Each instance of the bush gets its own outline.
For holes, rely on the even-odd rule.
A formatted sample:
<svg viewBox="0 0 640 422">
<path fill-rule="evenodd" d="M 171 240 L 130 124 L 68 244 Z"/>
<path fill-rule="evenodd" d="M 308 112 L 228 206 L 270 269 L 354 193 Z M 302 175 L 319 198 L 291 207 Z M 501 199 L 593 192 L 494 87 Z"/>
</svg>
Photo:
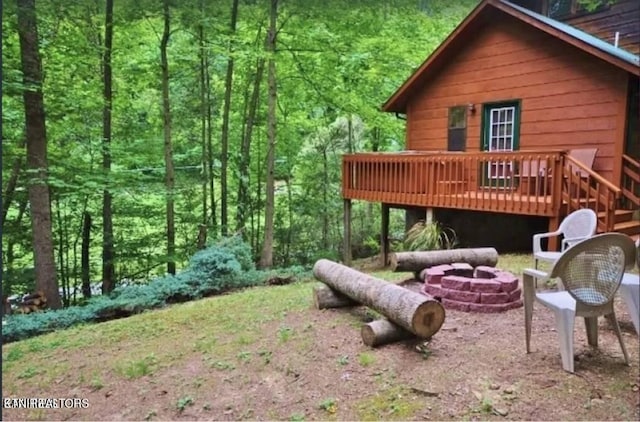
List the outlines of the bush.
<svg viewBox="0 0 640 422">
<path fill-rule="evenodd" d="M 405 249 L 413 251 L 423 251 L 445 249 L 449 249 L 454 248 L 457 242 L 455 232 L 450 228 L 444 228 L 437 222 L 425 223 L 425 221 L 419 221 L 407 232 L 404 243 Z"/>
<path fill-rule="evenodd" d="M 3 342 L 11 342 L 90 321 L 99 321 L 128 316 L 149 309 L 161 307 L 171 303 L 182 302 L 237 288 L 263 284 L 268 277 L 268 273 L 256 271 L 251 256 L 251 248 L 238 237 L 224 239 L 195 254 L 191 259 L 187 268 L 175 276 L 168 274 L 157 278 L 146 284 L 117 287 L 109 296 L 96 296 L 88 300 L 84 306 L 71 307 L 59 310 L 25 315 L 10 315 L 3 319 Z M 304 271 L 300 267 L 296 271 Z"/>
</svg>

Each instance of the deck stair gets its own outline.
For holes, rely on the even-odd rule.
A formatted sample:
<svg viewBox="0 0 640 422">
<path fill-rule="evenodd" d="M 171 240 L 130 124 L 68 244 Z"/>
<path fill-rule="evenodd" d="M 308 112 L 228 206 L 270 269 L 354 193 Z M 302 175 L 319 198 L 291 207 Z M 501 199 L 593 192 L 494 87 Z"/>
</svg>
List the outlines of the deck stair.
<svg viewBox="0 0 640 422">
<path fill-rule="evenodd" d="M 561 211 L 567 214 L 579 208 L 590 208 L 597 212 L 598 218 L 597 233 L 612 231 L 622 233 L 634 237 L 640 237 L 640 200 L 635 193 L 638 189 L 639 171 L 634 168 L 630 170 L 625 169 L 625 174 L 629 174 L 631 178 L 623 179 L 621 186 L 617 186 L 604 178 L 590 168 L 566 155 L 563 170 L 564 182 L 562 188 L 562 206 Z M 637 164 L 632 160 L 625 160 L 630 162 L 629 166 Z"/>
<path fill-rule="evenodd" d="M 615 210 L 614 226 L 613 231 L 623 233 L 629 235 L 629 236 L 640 235 L 640 219 L 638 219 L 638 211 L 619 209 Z M 604 218 L 604 213 L 598 213 L 599 218 Z"/>
</svg>

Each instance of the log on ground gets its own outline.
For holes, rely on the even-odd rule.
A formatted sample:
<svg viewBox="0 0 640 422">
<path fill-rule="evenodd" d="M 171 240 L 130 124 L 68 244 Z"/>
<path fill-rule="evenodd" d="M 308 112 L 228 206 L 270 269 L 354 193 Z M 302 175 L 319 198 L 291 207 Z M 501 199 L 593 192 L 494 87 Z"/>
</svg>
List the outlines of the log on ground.
<svg viewBox="0 0 640 422">
<path fill-rule="evenodd" d="M 467 263 L 474 267 L 483 265 L 488 266 L 495 266 L 498 261 L 498 254 L 496 248 L 464 248 L 459 249 L 428 251 L 402 252 L 391 254 L 390 259 L 392 270 L 396 272 L 411 272 L 418 273 L 426 268 L 439 265 L 455 263 Z"/>
<path fill-rule="evenodd" d="M 321 309 L 336 308 L 354 306 L 358 306 L 359 304 L 350 298 L 332 289 L 323 283 L 313 288 L 313 299 L 315 308 L 321 310 Z"/>
<path fill-rule="evenodd" d="M 429 338 L 438 331 L 444 322 L 445 314 L 443 306 L 436 300 L 423 294 L 416 293 L 392 283 L 373 277 L 332 261 L 323 259 L 316 262 L 313 269 L 314 276 L 332 288 L 356 301 L 377 311 L 399 326 L 423 338 Z"/>
<path fill-rule="evenodd" d="M 361 329 L 361 334 L 363 342 L 370 347 L 374 347 L 398 341 L 406 340 L 415 337 L 414 334 L 385 319 L 376 320 L 363 325 Z"/>
</svg>

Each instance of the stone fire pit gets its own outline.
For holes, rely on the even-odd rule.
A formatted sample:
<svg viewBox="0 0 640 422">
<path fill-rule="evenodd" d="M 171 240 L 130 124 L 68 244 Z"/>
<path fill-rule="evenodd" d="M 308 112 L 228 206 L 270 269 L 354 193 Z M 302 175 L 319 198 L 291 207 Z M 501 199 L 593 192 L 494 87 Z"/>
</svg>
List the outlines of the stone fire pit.
<svg viewBox="0 0 640 422">
<path fill-rule="evenodd" d="M 494 267 L 484 266 L 473 267 L 466 263 L 454 263 L 431 267 L 424 270 L 420 273 L 420 278 L 425 281 L 421 291 L 440 300 L 445 308 L 466 312 L 495 313 L 517 308 L 522 306 L 521 291 L 518 278 L 509 272 Z"/>
</svg>

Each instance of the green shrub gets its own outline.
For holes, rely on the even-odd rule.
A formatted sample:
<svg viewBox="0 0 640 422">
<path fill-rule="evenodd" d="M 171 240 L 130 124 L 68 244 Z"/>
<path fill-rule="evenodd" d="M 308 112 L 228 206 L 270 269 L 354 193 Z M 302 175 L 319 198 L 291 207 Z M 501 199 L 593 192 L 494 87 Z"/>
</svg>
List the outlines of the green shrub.
<svg viewBox="0 0 640 422">
<path fill-rule="evenodd" d="M 425 223 L 425 221 L 420 221 L 412 226 L 405 236 L 404 245 L 405 249 L 413 251 L 423 251 L 445 249 L 450 249 L 456 246 L 457 241 L 455 232 L 450 228 L 444 228 L 437 222 Z"/>
<path fill-rule="evenodd" d="M 10 315 L 3 318 L 3 342 L 11 342 L 90 321 L 100 321 L 127 316 L 149 309 L 158 308 L 170 303 L 182 302 L 225 291 L 236 288 L 261 284 L 267 279 L 267 273 L 256 271 L 251 258 L 251 248 L 237 237 L 221 240 L 205 249 L 196 253 L 191 259 L 187 268 L 175 276 L 167 274 L 144 284 L 117 287 L 109 296 L 96 296 L 86 301 L 85 305 L 26 315 Z"/>
<path fill-rule="evenodd" d="M 299 266 L 269 271 L 257 271 L 251 257 L 251 248 L 236 237 L 221 240 L 205 249 L 194 254 L 186 268 L 176 276 L 167 274 L 144 284 L 117 287 L 109 296 L 96 296 L 87 300 L 83 306 L 75 306 L 59 310 L 25 315 L 11 315 L 3 318 L 3 342 L 9 342 L 23 339 L 83 323 L 125 317 L 149 309 L 158 308 L 171 303 L 182 302 L 233 289 L 264 284 L 269 279 L 275 276 L 286 277 L 293 276 L 297 281 L 310 276 L 309 270 Z"/>
</svg>

